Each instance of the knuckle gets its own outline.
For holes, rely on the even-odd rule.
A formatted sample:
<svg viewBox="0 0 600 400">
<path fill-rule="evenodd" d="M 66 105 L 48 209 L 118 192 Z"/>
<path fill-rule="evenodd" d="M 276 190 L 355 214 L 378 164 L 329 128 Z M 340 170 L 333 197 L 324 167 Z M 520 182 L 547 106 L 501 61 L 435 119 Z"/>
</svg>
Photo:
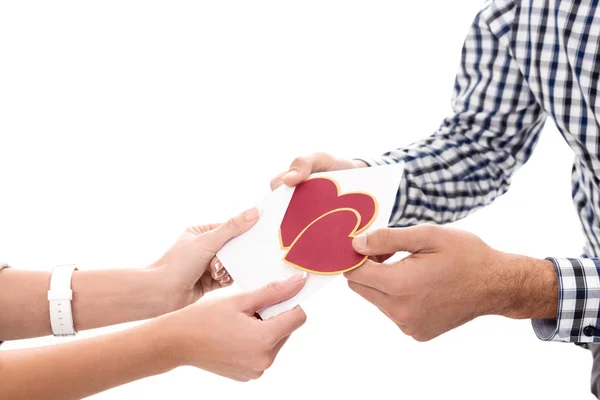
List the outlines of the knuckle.
<svg viewBox="0 0 600 400">
<path fill-rule="evenodd" d="M 417 334 L 412 335 L 413 339 L 418 342 L 422 343 L 430 341 L 433 338 L 429 335 L 421 333 L 417 333 Z"/>
<path fill-rule="evenodd" d="M 296 157 L 292 162 L 290 168 L 299 168 L 304 167 L 310 165 L 310 163 L 307 157 Z"/>
<path fill-rule="evenodd" d="M 275 281 L 277 282 L 272 282 L 267 285 L 267 290 L 273 292 L 279 292 L 283 290 L 284 288 L 284 287 L 281 282 Z"/>
<path fill-rule="evenodd" d="M 251 379 L 256 380 L 254 379 L 259 379 L 264 374 L 264 370 L 260 371 L 254 371 L 251 375 Z"/>
<path fill-rule="evenodd" d="M 259 371 L 264 371 L 268 369 L 273 365 L 274 361 L 274 357 L 273 357 L 269 355 L 265 355 L 259 359 L 258 364 L 257 362 L 257 367 Z"/>
<path fill-rule="evenodd" d="M 399 328 L 402 333 L 408 336 L 411 336 L 411 330 L 407 327 L 403 325 L 396 323 L 397 327 Z"/>
<path fill-rule="evenodd" d="M 211 230 L 209 225 L 192 225 L 194 226 L 189 226 L 185 229 L 184 233 L 189 233 L 195 235 L 200 235 L 207 232 Z"/>
<path fill-rule="evenodd" d="M 402 325 L 405 326 L 409 325 L 411 321 L 410 314 L 405 311 L 405 310 L 398 308 L 391 310 L 390 314 L 396 324 Z"/>
<path fill-rule="evenodd" d="M 428 224 L 423 224 L 422 228 L 424 239 L 424 243 L 426 247 L 431 247 L 435 245 L 439 236 L 444 233 L 444 228 L 438 225 Z"/>
<path fill-rule="evenodd" d="M 226 224 L 228 228 L 233 229 L 235 229 L 241 226 L 241 217 L 237 216 L 236 217 L 229 219 Z"/>
<path fill-rule="evenodd" d="M 333 158 L 329 153 L 323 152 L 315 152 L 312 154 L 312 158 L 320 160 L 322 162 L 327 162 L 332 160 Z"/>
<path fill-rule="evenodd" d="M 372 233 L 372 242 L 374 245 L 383 247 L 387 247 L 392 244 L 391 243 L 392 239 L 391 230 L 389 229 L 380 229 Z"/>
<path fill-rule="evenodd" d="M 356 283 L 349 279 L 347 275 L 349 273 L 345 273 L 346 277 L 348 278 L 347 283 L 347 285 L 351 290 L 356 291 Z"/>
<path fill-rule="evenodd" d="M 437 231 L 436 230 L 440 228 L 439 226 L 434 224 L 427 223 L 421 225 L 421 229 L 422 229 L 424 233 L 429 234 L 433 234 Z"/>
</svg>

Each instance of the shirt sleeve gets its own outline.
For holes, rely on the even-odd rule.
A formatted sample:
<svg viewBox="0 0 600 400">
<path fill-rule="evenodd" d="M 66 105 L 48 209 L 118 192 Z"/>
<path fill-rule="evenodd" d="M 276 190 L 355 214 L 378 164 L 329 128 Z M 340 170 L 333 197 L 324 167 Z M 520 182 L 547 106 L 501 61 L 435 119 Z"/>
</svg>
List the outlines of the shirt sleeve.
<svg viewBox="0 0 600 400">
<path fill-rule="evenodd" d="M 566 342 L 585 343 L 600 342 L 600 258 L 567 258 L 563 259 L 549 258 L 554 264 L 557 271 L 559 287 L 558 314 L 557 320 L 543 319 L 536 319 L 532 320 L 533 327 L 536 334 L 541 340 Z"/>
<path fill-rule="evenodd" d="M 461 65 L 455 81 L 452 103 L 454 114 L 446 119 L 438 130 L 428 138 L 373 158 L 358 158 L 371 166 L 405 162 L 405 169 L 390 222 L 391 226 L 409 226 L 424 222 L 441 224 L 457 220 L 490 203 L 508 189 L 513 173 L 529 159 L 547 117 L 530 89 L 510 51 L 511 31 L 493 10 L 485 9 L 477 15 L 462 49 Z"/>
<path fill-rule="evenodd" d="M 455 114 L 445 120 L 439 129 L 429 138 L 373 158 L 359 158 L 370 166 L 404 162 L 405 169 L 390 222 L 390 226 L 409 226 L 424 222 L 445 223 L 457 220 L 490 203 L 508 190 L 513 173 L 528 160 L 536 144 L 547 115 L 537 101 L 510 50 L 514 41 L 510 21 L 504 20 L 510 13 L 498 13 L 492 4 L 479 13 L 470 29 L 462 51 L 461 66 L 456 78 L 452 104 Z M 552 259 L 557 270 L 559 289 L 558 319 L 554 320 L 538 319 L 532 320 L 534 331 L 540 339 L 547 340 L 582 343 L 600 341 L 600 259 Z"/>
</svg>

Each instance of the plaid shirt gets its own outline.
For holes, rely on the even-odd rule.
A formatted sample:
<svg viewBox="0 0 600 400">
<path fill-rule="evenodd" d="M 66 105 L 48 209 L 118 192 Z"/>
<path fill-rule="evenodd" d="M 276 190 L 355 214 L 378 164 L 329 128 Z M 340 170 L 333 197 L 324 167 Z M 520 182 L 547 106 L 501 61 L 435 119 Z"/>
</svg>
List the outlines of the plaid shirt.
<svg viewBox="0 0 600 400">
<path fill-rule="evenodd" d="M 390 224 L 394 226 L 408 226 L 423 222 L 445 223 L 457 220 L 488 204 L 508 190 L 513 173 L 529 159 L 546 119 L 550 116 L 576 155 L 572 171 L 573 199 L 586 236 L 585 255 L 600 257 L 600 84 L 600 5 L 598 0 L 495 0 L 487 3 L 476 17 L 463 47 L 461 66 L 455 82 L 453 104 L 455 114 L 446 119 L 436 133 L 424 140 L 372 159 L 363 159 L 369 166 L 405 162 L 406 167 Z M 559 290 L 558 320 L 533 320 L 534 329 L 541 339 L 584 343 L 600 341 L 600 259 L 588 258 L 552 259 L 558 272 Z"/>
</svg>

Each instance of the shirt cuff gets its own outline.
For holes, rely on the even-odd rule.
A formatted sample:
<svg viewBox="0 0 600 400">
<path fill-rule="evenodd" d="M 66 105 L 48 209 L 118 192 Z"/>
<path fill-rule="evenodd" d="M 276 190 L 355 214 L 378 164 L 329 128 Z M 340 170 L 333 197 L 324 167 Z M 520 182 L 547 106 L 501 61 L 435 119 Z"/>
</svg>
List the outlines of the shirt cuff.
<svg viewBox="0 0 600 400">
<path fill-rule="evenodd" d="M 533 329 L 540 340 L 550 341 L 585 343 L 600 342 L 600 259 L 590 258 L 579 259 L 567 258 L 563 259 L 547 258 L 553 262 L 557 272 L 559 292 L 557 316 L 557 320 L 547 319 L 532 319 Z"/>
<path fill-rule="evenodd" d="M 410 226 L 414 224 L 407 223 L 402 219 L 407 205 L 407 200 L 409 197 L 409 182 L 407 178 L 406 163 L 404 160 L 399 160 L 383 155 L 383 156 L 367 158 L 354 158 L 353 161 L 361 161 L 367 164 L 368 167 L 389 165 L 390 164 L 404 163 L 405 166 L 402 178 L 400 182 L 396 198 L 388 224 L 391 227 L 401 227 Z"/>
</svg>

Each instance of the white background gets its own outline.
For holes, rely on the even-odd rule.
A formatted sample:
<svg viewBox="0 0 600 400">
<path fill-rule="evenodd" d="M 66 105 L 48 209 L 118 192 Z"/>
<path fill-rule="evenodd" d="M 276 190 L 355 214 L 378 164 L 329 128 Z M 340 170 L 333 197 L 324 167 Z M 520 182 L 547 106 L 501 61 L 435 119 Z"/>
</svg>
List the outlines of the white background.
<svg viewBox="0 0 600 400">
<path fill-rule="evenodd" d="M 481 0 L 377 1 L 102 1 L 3 1 L 0 9 L 0 255 L 17 267 L 47 269 L 59 262 L 75 262 L 82 268 L 139 267 L 156 260 L 188 224 L 220 221 L 248 207 L 268 192 L 270 178 L 287 166 L 293 157 L 319 150 L 346 157 L 374 155 L 428 136 L 450 111 L 450 97 L 463 39 Z M 170 398 L 320 399 L 368 396 L 414 399 L 587 398 L 591 357 L 575 345 L 538 342 L 527 321 L 514 321 L 498 317 L 483 317 L 424 345 L 407 338 L 379 312 L 348 289 L 342 277 L 305 304 L 308 322 L 289 342 L 264 378 L 248 384 L 235 383 L 198 370 L 183 367 L 163 376 L 146 379 L 97 395 L 95 399 Z M 579 256 L 583 240 L 570 198 L 570 152 L 552 123 L 548 123 L 533 159 L 515 175 L 512 190 L 493 205 L 455 225 L 474 232 L 499 249 L 536 256 Z M 3 350 L 56 343 L 54 338 L 4 344 Z M 109 332 L 122 326 L 81 333 L 80 338 Z"/>
</svg>

